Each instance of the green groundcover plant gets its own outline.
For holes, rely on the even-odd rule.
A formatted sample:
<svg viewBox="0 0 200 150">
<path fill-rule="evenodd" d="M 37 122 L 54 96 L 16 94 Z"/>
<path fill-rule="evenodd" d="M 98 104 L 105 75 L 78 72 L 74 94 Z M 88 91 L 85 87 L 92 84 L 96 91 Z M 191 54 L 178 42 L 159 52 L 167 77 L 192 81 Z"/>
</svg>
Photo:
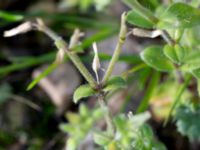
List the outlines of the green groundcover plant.
<svg viewBox="0 0 200 150">
<path fill-rule="evenodd" d="M 91 62 L 92 68 L 97 78 L 94 78 L 83 63 L 78 54 L 83 50 L 79 43 L 82 33 L 77 28 L 72 35 L 69 43 L 65 42 L 62 38 L 44 24 L 40 18 L 35 21 L 28 21 L 15 28 L 5 32 L 3 36 L 8 37 L 27 32 L 31 30 L 35 30 L 43 32 L 53 40 L 58 51 L 55 61 L 40 75 L 34 81 L 30 83 L 27 89 L 32 89 L 41 79 L 47 75 L 66 59 L 70 59 L 88 83 L 82 85 L 74 91 L 73 99 L 74 103 L 78 103 L 83 98 L 91 96 L 95 96 L 99 105 L 93 110 L 89 110 L 85 105 L 81 104 L 79 109 L 79 113 L 68 113 L 67 116 L 69 123 L 64 123 L 60 125 L 61 130 L 65 132 L 69 135 L 66 145 L 67 150 L 76 150 L 84 139 L 91 133 L 96 149 L 117 150 L 166 150 L 165 146 L 157 141 L 150 126 L 146 122 L 150 117 L 150 113 L 146 112 L 151 100 L 155 97 L 157 91 L 159 94 L 168 92 L 168 89 L 175 88 L 176 92 L 170 95 L 172 97 L 170 103 L 169 108 L 164 118 L 166 124 L 171 117 L 175 119 L 178 131 L 183 135 L 188 136 L 191 141 L 199 139 L 200 135 L 198 131 L 200 127 L 199 120 L 199 96 L 195 93 L 200 92 L 200 51 L 199 47 L 200 39 L 200 11 L 198 8 L 200 2 L 197 0 L 193 0 L 188 3 L 181 1 L 170 0 L 166 5 L 161 4 L 159 0 L 143 0 L 140 2 L 136 0 L 124 0 L 125 4 L 130 7 L 130 11 L 123 13 L 121 17 L 121 22 L 117 44 L 114 52 L 111 58 L 102 80 L 99 80 L 98 70 L 101 68 L 98 51 L 95 44 L 93 44 L 94 52 L 93 62 Z M 128 85 L 124 76 L 112 76 L 113 67 L 120 57 L 122 46 L 129 35 L 145 38 L 154 38 L 161 37 L 165 40 L 160 45 L 151 45 L 145 48 L 140 54 L 140 59 L 144 62 L 143 66 L 148 66 L 154 69 L 153 75 L 145 92 L 145 95 L 138 108 L 136 114 L 129 113 L 128 115 L 120 114 L 112 116 L 106 102 L 107 95 L 119 89 L 126 88 Z M 106 123 L 106 129 L 97 128 L 96 125 L 103 117 Z M 131 71 L 143 69 L 140 64 Z M 23 19 L 19 16 L 14 17 L 10 17 L 10 19 Z M 194 86 L 197 90 L 195 91 L 190 89 Z M 163 81 L 161 84 L 161 78 Z"/>
</svg>

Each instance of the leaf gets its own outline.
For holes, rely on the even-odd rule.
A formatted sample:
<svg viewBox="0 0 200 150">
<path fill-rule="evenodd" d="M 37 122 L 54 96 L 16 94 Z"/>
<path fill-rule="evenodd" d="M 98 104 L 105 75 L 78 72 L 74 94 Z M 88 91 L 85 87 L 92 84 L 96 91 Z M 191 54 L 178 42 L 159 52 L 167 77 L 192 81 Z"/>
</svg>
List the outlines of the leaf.
<svg viewBox="0 0 200 150">
<path fill-rule="evenodd" d="M 11 22 L 20 21 L 24 19 L 25 18 L 21 15 L 18 15 L 10 13 L 4 11 L 0 11 L 0 18 L 7 21 Z"/>
<path fill-rule="evenodd" d="M 189 137 L 190 141 L 197 140 L 197 141 L 200 140 L 200 129 L 199 131 L 200 125 L 200 105 L 198 104 L 190 104 L 186 103 L 179 106 L 176 110 L 175 117 L 177 121 L 176 120 L 176 125 L 178 129 L 179 132 L 183 135 Z"/>
<path fill-rule="evenodd" d="M 99 145 L 102 146 L 108 145 L 111 141 L 113 139 L 109 137 L 106 132 L 96 132 L 98 131 L 94 132 L 94 142 Z"/>
<path fill-rule="evenodd" d="M 134 10 L 130 11 L 129 11 L 127 15 L 127 19 L 128 23 L 133 24 L 131 25 L 136 25 L 136 26 L 148 29 L 152 29 L 154 26 L 154 24 L 150 21 L 145 18 L 140 14 L 136 11 Z"/>
<path fill-rule="evenodd" d="M 147 48 L 140 54 L 140 55 L 143 61 L 148 65 L 159 71 L 165 72 L 169 72 L 174 70 L 174 66 L 173 65 L 164 54 L 161 47 L 159 46 L 151 46 Z"/>
<path fill-rule="evenodd" d="M 167 57 L 172 61 L 175 63 L 178 63 L 178 59 L 174 48 L 172 45 L 167 44 L 166 46 L 165 44 L 163 51 L 166 57 Z"/>
<path fill-rule="evenodd" d="M 179 45 L 177 44 L 173 46 L 168 44 L 168 45 L 165 46 L 163 50 L 165 55 L 172 61 L 175 63 L 180 64 L 183 60 L 185 56 L 185 52 L 184 48 L 183 48 Z"/>
<path fill-rule="evenodd" d="M 148 138 L 151 139 L 152 139 L 154 135 L 153 136 L 153 132 L 150 126 L 146 124 L 145 124 L 141 126 L 140 129 L 141 131 L 143 136 Z"/>
<path fill-rule="evenodd" d="M 74 131 L 74 125 L 70 124 L 62 123 L 59 125 L 59 129 L 64 132 L 69 134 L 69 133 Z"/>
<path fill-rule="evenodd" d="M 158 20 L 153 14 L 150 10 L 141 5 L 137 0 L 123 0 L 125 3 L 126 4 L 130 7 L 132 8 L 133 12 L 135 11 L 134 15 L 137 16 L 137 17 L 139 20 L 136 20 L 134 21 L 141 22 L 139 21 L 141 18 L 143 23 L 143 21 L 147 23 L 147 22 L 151 22 L 153 25 L 157 24 Z"/>
<path fill-rule="evenodd" d="M 194 70 L 198 70 L 200 67 L 200 61 L 191 61 L 193 62 L 189 62 L 185 64 L 181 67 L 181 70 L 186 71 L 190 71 L 188 72 L 192 71 L 191 72 Z"/>
<path fill-rule="evenodd" d="M 185 57 L 184 61 L 187 62 L 193 61 L 196 60 L 194 61 L 200 60 L 199 57 L 200 59 L 200 50 L 193 50 L 195 51 L 190 51 L 188 55 Z"/>
<path fill-rule="evenodd" d="M 67 141 L 67 150 L 76 150 L 78 145 L 78 143 L 75 139 L 71 138 L 70 137 Z"/>
<path fill-rule="evenodd" d="M 181 27 L 185 28 L 192 27 L 198 25 L 199 25 L 200 21 L 200 10 L 189 5 L 185 3 L 180 3 L 180 2 L 178 3 L 174 3 L 170 6 L 168 8 L 164 13 L 160 19 L 163 20 L 158 24 L 161 24 L 157 26 L 166 27 L 177 27 L 177 28 Z"/>
<path fill-rule="evenodd" d="M 143 126 L 144 123 L 151 118 L 151 116 L 150 112 L 146 111 L 147 112 L 143 112 L 136 115 L 129 115 L 129 119 L 132 124 L 133 126 L 134 124 L 134 128 L 138 128 L 142 126 Z"/>
<path fill-rule="evenodd" d="M 200 69 L 196 69 L 191 71 L 192 75 L 198 79 L 200 79 Z"/>
<path fill-rule="evenodd" d="M 92 5 L 93 1 L 91 0 L 82 0 L 78 3 L 80 3 L 80 9 L 83 11 L 85 11 Z"/>
<path fill-rule="evenodd" d="M 81 116 L 80 118 L 79 114 L 71 112 L 67 112 L 66 117 L 68 120 L 70 124 L 76 125 L 80 123 L 81 119 Z"/>
<path fill-rule="evenodd" d="M 108 81 L 106 84 L 104 89 L 103 89 L 105 92 L 112 91 L 117 89 L 126 87 L 126 81 L 122 78 L 118 76 L 114 77 L 113 77 L 109 80 Z"/>
<path fill-rule="evenodd" d="M 179 63 L 183 62 L 184 59 L 186 55 L 186 53 L 185 49 L 178 44 L 175 44 L 174 48 L 178 59 Z"/>
<path fill-rule="evenodd" d="M 83 104 L 82 103 L 79 107 L 79 113 L 81 117 L 86 117 L 90 115 L 90 112 L 88 108 Z"/>
<path fill-rule="evenodd" d="M 192 51 L 186 56 L 184 60 L 184 65 L 180 68 L 185 71 L 190 71 L 195 70 L 200 68 L 200 51 L 198 50 L 196 51 Z"/>
<path fill-rule="evenodd" d="M 76 103 L 82 98 L 88 97 L 96 94 L 96 91 L 89 86 L 91 85 L 85 84 L 87 85 L 82 85 L 76 89 L 74 93 L 73 98 L 74 103 Z"/>
<path fill-rule="evenodd" d="M 115 141 L 111 141 L 108 146 L 107 150 L 119 150 L 119 148 L 117 146 L 117 142 Z"/>
<path fill-rule="evenodd" d="M 52 63 L 50 66 L 37 77 L 28 85 L 27 90 L 30 90 L 39 82 L 45 77 L 53 71 L 57 66 L 57 64 L 56 63 Z"/>
</svg>

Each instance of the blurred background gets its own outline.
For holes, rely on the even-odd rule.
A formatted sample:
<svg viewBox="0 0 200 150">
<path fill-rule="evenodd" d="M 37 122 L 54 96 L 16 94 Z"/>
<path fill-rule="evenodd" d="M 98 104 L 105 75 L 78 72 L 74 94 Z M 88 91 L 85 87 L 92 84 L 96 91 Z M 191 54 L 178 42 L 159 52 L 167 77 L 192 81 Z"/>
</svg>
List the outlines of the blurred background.
<svg viewBox="0 0 200 150">
<path fill-rule="evenodd" d="M 91 65 L 94 54 L 91 48 L 92 43 L 96 41 L 101 61 L 102 67 L 106 69 L 117 42 L 120 18 L 122 13 L 130 9 L 119 0 L 0 0 L 0 103 L 0 150 L 63 150 L 67 136 L 59 128 L 59 123 L 68 122 L 65 116 L 67 112 L 77 112 L 79 103 L 75 105 L 72 101 L 73 92 L 77 87 L 85 82 L 71 62 L 66 60 L 63 64 L 57 67 L 36 86 L 31 91 L 26 91 L 28 84 L 54 61 L 57 51 L 52 41 L 42 33 L 32 31 L 28 33 L 9 38 L 2 37 L 4 31 L 15 27 L 26 20 L 33 20 L 37 17 L 42 18 L 47 25 L 68 41 L 74 30 L 78 28 L 85 34 L 80 43 L 84 52 L 80 53 L 81 59 L 92 73 Z M 116 65 L 113 74 L 124 76 L 128 81 L 128 88 L 114 93 L 109 99 L 109 106 L 113 114 L 131 111 L 135 112 L 147 88 L 148 84 L 155 72 L 141 61 L 138 54 L 144 47 L 150 43 L 163 43 L 162 39 L 151 39 L 137 38 L 133 36 L 129 36 L 126 41 L 119 61 Z M 169 123 L 164 129 L 163 124 L 163 116 L 166 116 L 165 110 L 169 109 L 170 97 L 165 96 L 160 89 L 161 94 L 153 97 L 150 106 L 153 116 L 149 123 L 151 124 L 158 139 L 163 142 L 171 150 L 177 150 L 198 149 L 198 143 L 189 143 L 187 138 L 182 137 L 175 129 L 174 123 Z M 81 101 L 91 109 L 96 105 L 95 96 Z M 141 3 L 154 11 L 155 6 L 147 0 L 141 0 Z M 104 71 L 99 71 L 100 76 L 104 75 Z M 164 103 L 158 102 L 161 99 L 165 99 Z M 162 76 L 162 80 L 165 80 L 165 76 Z M 139 68 L 134 70 L 135 65 Z M 159 3 L 166 3 L 164 0 Z M 172 88 L 171 92 L 174 92 Z"/>
</svg>

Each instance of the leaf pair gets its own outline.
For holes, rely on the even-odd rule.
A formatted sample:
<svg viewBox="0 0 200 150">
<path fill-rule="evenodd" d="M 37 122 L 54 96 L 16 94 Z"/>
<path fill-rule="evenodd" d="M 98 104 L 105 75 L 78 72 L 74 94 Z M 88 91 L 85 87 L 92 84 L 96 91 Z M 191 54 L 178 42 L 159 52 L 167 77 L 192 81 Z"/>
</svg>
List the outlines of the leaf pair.
<svg viewBox="0 0 200 150">
<path fill-rule="evenodd" d="M 169 45 L 165 45 L 164 49 L 163 49 L 165 56 L 169 58 L 172 62 L 177 64 L 181 64 L 186 54 L 186 52 L 184 48 L 179 45 L 178 44 L 174 45 L 173 46 L 168 44 Z"/>
<path fill-rule="evenodd" d="M 127 20 L 130 24 L 135 25 L 142 28 L 151 29 L 155 28 L 155 27 L 164 29 L 169 28 L 189 28 L 200 24 L 200 10 L 189 5 L 188 4 L 179 2 L 180 3 L 174 3 L 172 4 L 166 9 L 164 11 L 161 15 L 159 13 L 159 18 L 156 18 L 151 11 L 148 10 L 143 7 L 143 9 L 141 9 L 142 6 L 135 0 L 125 0 L 125 2 L 129 5 L 133 5 L 133 10 L 129 11 L 128 15 L 127 16 Z"/>
<path fill-rule="evenodd" d="M 147 48 L 140 54 L 140 55 L 143 61 L 148 65 L 159 71 L 168 72 L 173 71 L 175 67 L 174 66 L 172 62 L 166 57 L 163 51 L 163 48 L 160 46 L 151 46 Z"/>
<path fill-rule="evenodd" d="M 78 87 L 74 93 L 73 97 L 73 101 L 76 103 L 82 98 L 88 97 L 93 95 L 98 94 L 98 91 L 94 90 L 89 84 L 84 84 L 86 85 L 80 85 L 82 86 Z M 117 76 L 112 78 L 111 78 L 107 83 L 104 88 L 103 91 L 106 92 L 115 90 L 120 88 L 124 88 L 126 84 L 125 80 L 122 78 Z"/>
<path fill-rule="evenodd" d="M 182 66 L 182 70 L 187 71 L 192 73 L 195 77 L 200 78 L 200 50 L 194 50 L 196 51 L 191 51 L 184 60 L 184 65 Z"/>
</svg>

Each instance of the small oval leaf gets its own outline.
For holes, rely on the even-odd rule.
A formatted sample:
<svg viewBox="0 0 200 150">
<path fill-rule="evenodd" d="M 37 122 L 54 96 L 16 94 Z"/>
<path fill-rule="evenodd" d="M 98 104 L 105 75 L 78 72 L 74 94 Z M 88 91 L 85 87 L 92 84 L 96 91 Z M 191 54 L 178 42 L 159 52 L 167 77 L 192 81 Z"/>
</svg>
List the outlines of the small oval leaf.
<svg viewBox="0 0 200 150">
<path fill-rule="evenodd" d="M 174 47 L 176 53 L 179 63 L 182 62 L 183 62 L 185 55 L 186 57 L 186 52 L 184 48 L 178 44 L 177 43 Z"/>
<path fill-rule="evenodd" d="M 170 45 L 166 45 L 163 50 L 164 50 L 164 54 L 172 61 L 177 64 L 181 64 L 179 63 L 183 62 L 184 58 L 186 53 L 184 48 L 177 44 L 173 45 L 175 46 Z"/>
<path fill-rule="evenodd" d="M 200 79 L 200 69 L 196 69 L 191 71 L 192 75 L 198 79 Z"/>
<path fill-rule="evenodd" d="M 102 146 L 108 145 L 111 140 L 113 140 L 107 135 L 108 134 L 104 132 L 100 132 L 96 131 L 94 134 L 94 142 L 99 145 Z"/>
<path fill-rule="evenodd" d="M 136 11 L 134 10 L 130 11 L 129 11 L 127 15 L 127 19 L 128 23 L 133 24 L 131 25 L 136 25 L 136 26 L 148 29 L 152 29 L 154 26 L 154 24 L 149 20 L 148 20 Z"/>
<path fill-rule="evenodd" d="M 200 68 L 200 51 L 198 50 L 196 51 L 192 51 L 186 56 L 185 56 L 184 60 L 184 64 L 181 68 L 182 70 L 187 71 L 191 71 L 196 70 Z"/>
<path fill-rule="evenodd" d="M 117 89 L 126 87 L 126 81 L 122 78 L 118 76 L 114 76 L 116 77 L 113 77 L 109 80 L 108 80 L 107 84 L 106 84 L 104 89 L 102 90 L 106 92 L 116 90 Z"/>
<path fill-rule="evenodd" d="M 76 103 L 82 98 L 88 97 L 96 94 L 96 91 L 89 86 L 91 85 L 85 84 L 87 85 L 82 85 L 75 90 L 73 97 L 73 101 Z"/>
<path fill-rule="evenodd" d="M 170 61 L 164 54 L 162 48 L 163 47 L 157 46 L 151 46 L 147 48 L 140 54 L 140 55 L 143 61 L 148 65 L 159 71 L 165 72 L 169 72 L 174 70 L 174 66 L 173 65 Z"/>
<path fill-rule="evenodd" d="M 178 59 L 174 48 L 173 46 L 168 44 L 169 45 L 164 46 L 164 49 L 163 49 L 165 56 L 169 58 L 169 59 L 175 63 L 178 63 Z"/>
<path fill-rule="evenodd" d="M 164 28 L 167 27 L 175 27 L 179 28 L 180 27 L 187 28 L 192 27 L 198 25 L 199 25 L 200 21 L 200 10 L 189 5 L 188 4 L 179 2 L 180 3 L 174 3 L 170 6 L 167 9 L 161 17 L 160 19 L 162 20 L 159 24 L 163 26 Z"/>
</svg>

